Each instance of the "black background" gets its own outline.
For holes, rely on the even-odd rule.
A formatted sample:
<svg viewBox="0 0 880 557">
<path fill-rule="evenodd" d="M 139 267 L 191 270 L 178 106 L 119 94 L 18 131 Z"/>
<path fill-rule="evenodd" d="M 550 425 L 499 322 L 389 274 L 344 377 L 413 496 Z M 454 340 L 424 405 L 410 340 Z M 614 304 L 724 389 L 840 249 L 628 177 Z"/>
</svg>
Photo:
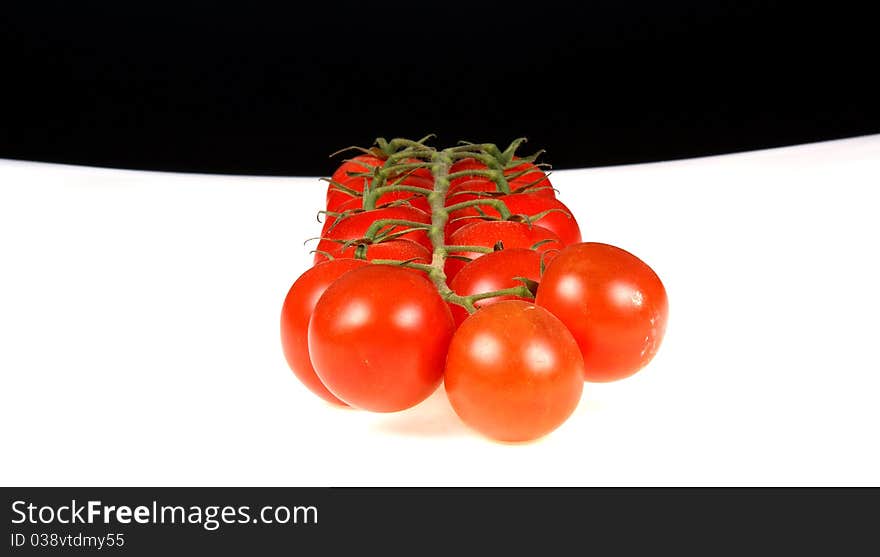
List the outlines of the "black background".
<svg viewBox="0 0 880 557">
<path fill-rule="evenodd" d="M 2 89 L 0 96 L 0 157 L 118 167 L 223 173 L 323 175 L 333 171 L 327 155 L 346 144 L 369 145 L 376 136 L 420 136 L 434 132 L 443 145 L 465 140 L 505 143 L 518 136 L 529 137 L 528 149 L 547 148 L 546 161 L 561 168 L 663 160 L 825 140 L 880 132 L 880 93 L 874 79 L 877 47 L 869 16 L 842 1 L 807 6 L 784 2 L 649 2 L 533 3 L 525 8 L 498 2 L 342 4 L 333 2 L 272 6 L 245 2 L 229 9 L 218 4 L 104 3 L 24 3 L 3 13 L 0 46 Z"/>
</svg>

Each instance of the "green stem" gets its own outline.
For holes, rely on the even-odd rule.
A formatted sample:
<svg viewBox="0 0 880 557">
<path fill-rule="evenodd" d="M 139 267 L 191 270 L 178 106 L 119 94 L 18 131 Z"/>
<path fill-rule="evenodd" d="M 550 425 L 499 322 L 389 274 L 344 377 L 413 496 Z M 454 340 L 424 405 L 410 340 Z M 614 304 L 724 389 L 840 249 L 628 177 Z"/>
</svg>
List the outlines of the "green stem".
<svg viewBox="0 0 880 557">
<path fill-rule="evenodd" d="M 504 202 L 500 199 L 480 198 L 451 205 L 445 208 L 450 213 L 458 210 L 474 206 L 485 205 L 493 207 L 499 214 L 502 220 L 508 220 L 511 216 L 510 211 Z"/>
<path fill-rule="evenodd" d="M 402 261 L 391 259 L 375 259 L 371 261 L 374 264 L 394 265 L 420 270 L 425 272 L 429 272 L 432 268 L 430 265 L 408 261 Z"/>
<path fill-rule="evenodd" d="M 433 247 L 432 259 L 428 273 L 428 277 L 435 285 L 442 298 L 448 302 L 461 303 L 460 299 L 456 302 L 456 298 L 461 298 L 450 289 L 446 282 L 445 265 L 447 250 L 445 244 L 445 226 L 448 219 L 448 212 L 445 206 L 445 198 L 450 185 L 449 174 L 449 169 L 453 162 L 452 156 L 445 150 L 432 152 L 431 158 L 434 183 L 433 192 L 427 196 L 431 211 L 431 225 L 428 235 Z"/>
<path fill-rule="evenodd" d="M 421 222 L 411 221 L 403 219 L 378 219 L 372 223 L 363 236 L 371 240 L 374 240 L 379 231 L 387 226 L 404 226 L 413 229 L 420 229 L 431 230 L 432 226 Z"/>
<path fill-rule="evenodd" d="M 440 295 L 445 301 L 463 306 L 469 313 L 474 313 L 476 309 L 474 302 L 481 299 L 507 294 L 528 297 L 532 295 L 525 286 L 474 295 L 462 296 L 451 290 L 447 284 L 445 270 L 445 261 L 449 252 L 462 251 L 466 248 L 470 251 L 490 252 L 490 249 L 476 246 L 445 246 L 445 228 L 450 210 L 471 206 L 474 202 L 467 202 L 449 207 L 445 207 L 445 199 L 449 186 L 449 168 L 453 162 L 452 156 L 445 150 L 432 153 L 434 185 L 434 190 L 428 197 L 432 213 L 432 223 L 428 233 L 434 249 L 431 263 L 426 273 L 437 289 Z M 483 200 L 487 201 L 497 201 L 500 207 L 493 203 L 489 203 L 502 213 L 510 214 L 506 206 L 498 200 Z"/>
<path fill-rule="evenodd" d="M 475 294 L 468 296 L 473 302 L 498 296 L 511 295 L 530 299 L 534 299 L 534 296 L 531 292 L 525 285 L 520 285 L 522 286 L 513 287 L 485 293 Z"/>
<path fill-rule="evenodd" d="M 488 178 L 495 182 L 498 191 L 504 194 L 510 194 L 510 187 L 507 178 L 504 173 L 505 164 L 502 160 L 503 154 L 493 145 L 488 144 L 484 145 L 476 146 L 471 145 L 467 147 L 479 147 L 480 151 L 473 152 L 457 150 L 455 158 L 472 158 L 481 162 L 487 166 L 487 170 L 468 170 L 454 173 L 450 175 L 450 179 L 468 176 L 479 176 Z"/>
<path fill-rule="evenodd" d="M 372 175 L 372 179 L 367 179 L 363 193 L 362 206 L 365 211 L 375 209 L 376 202 L 381 194 L 377 195 L 373 191 L 385 187 L 387 179 L 400 171 L 401 167 L 406 166 L 414 170 L 419 167 L 417 163 L 410 164 L 398 162 L 409 158 L 413 158 L 427 153 L 434 152 L 434 149 L 423 145 L 421 141 L 417 142 L 400 138 L 393 139 L 390 143 L 379 137 L 377 143 L 382 151 L 388 154 L 382 167 L 376 168 Z M 422 140 L 428 139 L 432 136 L 428 136 Z"/>
<path fill-rule="evenodd" d="M 473 169 L 469 170 L 464 170 L 449 174 L 450 181 L 459 178 L 469 177 L 473 176 L 487 178 L 495 180 L 500 173 L 503 174 L 503 172 L 496 170 L 485 170 Z"/>
<path fill-rule="evenodd" d="M 431 190 L 417 186 L 399 185 L 387 185 L 371 190 L 371 193 L 378 198 L 387 193 L 398 191 L 406 191 L 415 193 L 426 196 L 430 194 L 432 190 Z"/>
</svg>

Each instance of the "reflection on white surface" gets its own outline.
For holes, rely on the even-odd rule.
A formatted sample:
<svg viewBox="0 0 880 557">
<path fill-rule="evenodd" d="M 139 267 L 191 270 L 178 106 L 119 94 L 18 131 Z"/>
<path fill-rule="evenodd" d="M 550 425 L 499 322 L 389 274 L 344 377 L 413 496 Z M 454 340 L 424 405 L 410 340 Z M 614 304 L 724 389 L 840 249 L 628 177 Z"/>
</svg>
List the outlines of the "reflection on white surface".
<svg viewBox="0 0 880 557">
<path fill-rule="evenodd" d="M 586 384 L 580 406 L 570 420 L 542 441 L 521 446 L 499 445 L 435 417 L 449 406 L 437 404 L 388 416 L 333 408 L 308 392 L 287 368 L 279 343 L 278 318 L 286 290 L 312 259 L 302 241 L 320 232 L 314 215 L 323 203 L 327 185 L 312 178 L 259 178 L 150 173 L 0 161 L 0 419 L 5 458 L 0 459 L 0 479 L 18 485 L 880 485 L 880 446 L 874 441 L 880 417 L 880 370 L 875 350 L 880 298 L 861 295 L 880 284 L 878 201 L 880 178 L 880 135 L 863 138 L 687 161 L 553 172 L 552 180 L 589 239 L 618 245 L 647 262 L 665 282 L 670 304 L 667 335 L 654 360 L 634 377 L 612 384 Z M 383 454 L 351 466 L 351 454 Z"/>
</svg>

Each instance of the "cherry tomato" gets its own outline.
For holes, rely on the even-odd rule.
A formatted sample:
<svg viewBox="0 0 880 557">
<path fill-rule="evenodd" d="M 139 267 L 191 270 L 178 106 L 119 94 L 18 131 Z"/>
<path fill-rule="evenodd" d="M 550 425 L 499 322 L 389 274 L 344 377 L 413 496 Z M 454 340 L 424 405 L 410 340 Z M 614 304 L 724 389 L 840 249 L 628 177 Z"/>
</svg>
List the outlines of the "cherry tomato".
<svg viewBox="0 0 880 557">
<path fill-rule="evenodd" d="M 331 180 L 342 183 L 351 178 L 352 173 L 372 172 L 377 167 L 384 166 L 385 160 L 374 155 L 364 153 L 351 158 L 341 163 L 331 176 Z"/>
<path fill-rule="evenodd" d="M 530 193 L 524 193 L 499 196 L 494 198 L 504 202 L 512 214 L 533 217 L 545 212 L 548 214 L 533 222 L 556 233 L 564 245 L 568 245 L 580 242 L 582 238 L 579 226 L 570 209 L 556 198 Z M 450 212 L 446 230 L 447 237 L 463 226 L 473 222 L 480 217 L 480 212 L 490 217 L 500 218 L 498 211 L 490 205 L 482 205 L 478 207 L 469 207 Z M 460 201 L 478 199 L 477 195 L 458 195 L 455 200 Z"/>
<path fill-rule="evenodd" d="M 407 179 L 412 178 L 421 179 L 433 184 L 434 180 L 431 168 L 429 167 L 424 167 L 420 168 L 416 168 L 407 170 L 401 173 L 406 175 Z M 406 159 L 405 163 L 421 163 L 426 162 L 416 158 Z"/>
<path fill-rule="evenodd" d="M 338 212 L 340 206 L 352 200 L 361 199 L 359 195 L 363 192 L 367 184 L 370 182 L 369 178 L 363 177 L 349 177 L 328 185 L 326 195 L 325 207 L 327 211 Z M 343 187 L 353 190 L 357 195 L 348 192 L 341 189 Z"/>
<path fill-rule="evenodd" d="M 465 265 L 449 283 L 450 288 L 457 294 L 465 296 L 510 288 L 523 285 L 521 281 L 515 280 L 515 277 L 523 277 L 538 282 L 540 278 L 542 254 L 530 249 L 520 248 L 508 248 L 481 256 Z M 449 304 L 457 327 L 469 316 L 466 309 L 457 304 Z M 474 305 L 479 308 L 508 299 L 524 299 L 508 295 L 477 300 Z"/>
<path fill-rule="evenodd" d="M 352 406 L 378 412 L 392 412 L 411 407 L 428 397 L 438 386 L 442 377 L 445 357 L 454 328 L 451 312 L 434 287 L 422 274 L 406 269 L 384 265 L 368 265 L 346 274 L 330 285 L 318 301 L 309 324 L 308 343 L 311 361 L 318 376 L 333 394 Z"/>
<path fill-rule="evenodd" d="M 543 170 L 533 163 L 525 162 L 512 168 L 505 170 L 505 174 L 508 178 L 508 184 L 512 192 L 527 189 L 531 192 L 536 193 L 540 192 L 545 195 L 553 194 L 552 184 Z"/>
<path fill-rule="evenodd" d="M 343 258 L 357 258 L 369 261 L 380 259 L 403 261 L 410 261 L 418 263 L 427 264 L 431 263 L 432 253 L 419 243 L 403 238 L 399 238 L 371 244 L 354 244 L 346 247 L 341 245 L 329 252 L 330 256 L 336 259 Z M 363 257 L 358 257 L 359 247 L 363 253 Z M 327 259 L 322 254 L 317 253 L 321 260 Z"/>
<path fill-rule="evenodd" d="M 535 249 L 540 253 L 561 249 L 564 247 L 556 234 L 549 230 L 540 226 L 510 221 L 478 221 L 459 229 L 448 238 L 447 246 L 476 246 L 494 248 L 499 241 L 505 249 L 514 248 L 530 248 L 540 243 Z M 456 258 L 450 257 L 446 260 L 445 271 L 448 280 L 452 280 L 466 262 Z M 450 255 L 461 256 L 474 260 L 484 254 L 480 252 L 470 252 L 450 251 Z"/>
<path fill-rule="evenodd" d="M 393 204 L 396 206 L 408 205 L 424 212 L 430 214 L 430 206 L 426 198 L 417 194 L 406 192 L 397 191 L 381 196 L 376 205 L 376 209 L 387 208 Z M 343 213 L 350 214 L 362 211 L 363 198 L 359 197 L 354 198 L 350 197 L 347 201 L 337 206 L 333 212 L 341 214 Z M 324 237 L 334 224 L 338 216 L 336 215 L 327 214 L 322 225 L 321 237 Z M 396 203 L 404 201 L 407 203 Z"/>
<path fill-rule="evenodd" d="M 667 296 L 663 284 L 651 268 L 635 256 L 617 247 L 600 243 L 581 243 L 564 248 L 547 266 L 536 296 L 536 304 L 549 310 L 567 326 L 577 341 L 584 357 L 587 380 L 599 382 L 618 380 L 634 374 L 651 360 L 660 346 L 666 327 L 668 312 Z"/>
<path fill-rule="evenodd" d="M 546 174 L 534 164 L 525 162 L 504 171 L 511 193 L 523 193 L 527 192 L 549 197 L 555 197 L 555 192 Z M 451 179 L 448 195 L 452 196 L 465 191 L 474 191 L 497 192 L 497 187 L 493 181 L 485 177 L 474 175 L 467 175 Z M 450 168 L 450 173 L 474 170 L 486 170 L 487 166 L 475 159 L 467 158 L 455 162 Z M 513 159 L 518 160 L 518 156 Z"/>
<path fill-rule="evenodd" d="M 337 249 L 343 240 L 361 239 L 373 223 L 378 220 L 387 219 L 397 219 L 428 224 L 432 221 L 430 215 L 413 207 L 403 206 L 396 206 L 352 213 L 342 218 L 338 218 L 323 234 L 317 246 L 314 261 L 317 262 L 324 259 L 320 252 L 331 252 Z M 424 230 L 413 230 L 400 237 L 413 240 L 431 250 L 433 249 L 427 234 Z M 381 230 L 386 231 L 403 231 L 408 227 L 401 225 L 388 225 Z"/>
<path fill-rule="evenodd" d="M 450 187 L 447 193 L 446 202 L 447 206 L 463 201 L 468 199 L 460 197 L 466 195 L 481 194 L 488 197 L 503 195 L 495 182 L 486 178 L 479 177 L 465 179 L 454 186 Z M 529 193 L 540 196 L 554 198 L 556 193 L 552 188 L 544 187 L 527 187 L 521 184 L 514 184 L 510 186 L 511 193 Z"/>
<path fill-rule="evenodd" d="M 488 168 L 484 163 L 472 158 L 464 158 L 456 161 L 449 167 L 449 174 L 453 174 L 459 172 L 475 170 L 480 171 L 485 170 Z M 474 175 L 467 175 L 454 178 L 450 181 L 450 188 L 454 187 L 461 183 L 478 177 Z M 485 179 L 480 177 L 479 177 L 479 179 Z"/>
<path fill-rule="evenodd" d="M 472 192 L 484 192 L 488 194 L 494 194 L 499 193 L 497 184 L 493 181 L 484 177 L 470 177 L 468 178 L 460 178 L 455 180 L 455 184 L 450 186 L 447 192 L 446 202 L 447 206 L 465 200 L 458 197 L 458 196 Z"/>
<path fill-rule="evenodd" d="M 445 388 L 450 402 L 456 412 L 466 424 L 487 436 L 500 441 L 517 442 L 539 438 L 560 426 L 574 411 L 581 397 L 584 382 L 582 358 L 575 340 L 559 319 L 544 309 L 523 301 L 507 300 L 482 308 L 465 320 L 452 338 L 446 363 Z"/>
<path fill-rule="evenodd" d="M 345 405 L 326 388 L 315 373 L 310 360 L 307 339 L 308 323 L 317 301 L 331 283 L 350 270 L 366 265 L 365 261 L 350 259 L 338 259 L 333 261 L 323 262 L 309 269 L 296 280 L 288 291 L 282 307 L 281 318 L 281 339 L 284 356 L 292 371 L 308 389 L 328 402 Z"/>
<path fill-rule="evenodd" d="M 406 201 L 410 205 L 427 213 L 430 213 L 430 206 L 426 196 L 411 192 L 398 190 L 381 195 L 376 202 L 376 208 L 381 208 L 393 203 L 402 204 L 398 202 Z M 363 205 L 363 197 L 351 198 L 337 207 L 335 212 L 341 212 L 361 209 Z"/>
<path fill-rule="evenodd" d="M 371 183 L 370 178 L 354 176 L 338 182 L 341 186 L 354 191 L 356 195 L 341 190 L 337 185 L 332 183 L 328 185 L 325 206 L 328 211 L 337 212 L 341 211 L 341 206 L 355 200 L 362 204 L 362 194 L 367 184 Z M 390 180 L 384 185 L 389 186 L 413 186 L 429 190 L 433 189 L 433 181 L 415 176 L 409 176 L 398 181 Z M 401 190 L 397 190 L 381 195 L 377 201 L 377 206 L 398 199 L 402 196 L 411 196 L 419 194 Z"/>
</svg>

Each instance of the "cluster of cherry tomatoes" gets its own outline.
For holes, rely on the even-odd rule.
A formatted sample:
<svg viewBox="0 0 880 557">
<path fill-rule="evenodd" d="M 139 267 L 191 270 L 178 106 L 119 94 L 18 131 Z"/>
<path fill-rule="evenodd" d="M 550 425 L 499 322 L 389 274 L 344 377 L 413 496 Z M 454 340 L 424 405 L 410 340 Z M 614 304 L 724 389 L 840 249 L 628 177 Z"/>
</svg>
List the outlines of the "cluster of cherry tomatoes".
<svg viewBox="0 0 880 557">
<path fill-rule="evenodd" d="M 439 151 L 420 142 L 378 140 L 375 147 L 342 163 L 329 179 L 324 223 L 312 266 L 294 282 L 284 301 L 281 319 L 282 348 L 290 368 L 311 391 L 329 402 L 382 413 L 408 409 L 428 397 L 443 383 L 452 407 L 466 424 L 493 439 L 514 442 L 539 438 L 561 425 L 577 407 L 585 381 L 614 381 L 634 374 L 652 359 L 664 335 L 668 310 L 665 288 L 653 270 L 631 253 L 605 243 L 583 242 L 576 218 L 560 200 L 536 157 L 516 157 L 517 141 L 504 151 L 490 144 L 467 144 Z"/>
</svg>

